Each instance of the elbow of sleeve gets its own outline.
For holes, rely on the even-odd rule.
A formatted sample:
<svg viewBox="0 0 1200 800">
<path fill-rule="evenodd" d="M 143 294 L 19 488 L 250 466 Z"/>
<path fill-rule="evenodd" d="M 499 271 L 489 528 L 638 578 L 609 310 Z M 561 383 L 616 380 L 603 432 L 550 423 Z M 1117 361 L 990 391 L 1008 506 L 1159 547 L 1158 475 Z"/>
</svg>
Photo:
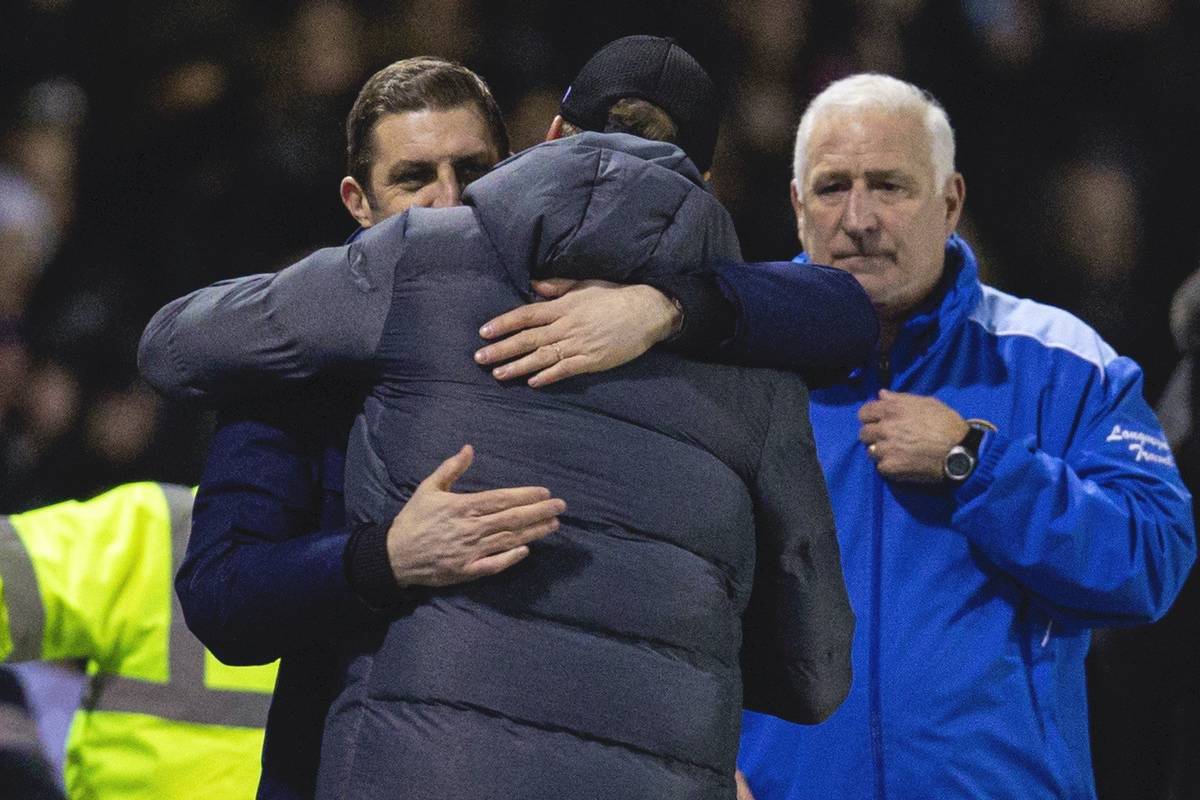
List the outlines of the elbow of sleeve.
<svg viewBox="0 0 1200 800">
<path fill-rule="evenodd" d="M 843 664 L 816 678 L 808 677 L 803 688 L 798 694 L 799 701 L 787 719 L 798 724 L 813 725 L 821 723 L 833 715 L 847 697 L 850 689 L 852 672 L 848 652 Z"/>
<path fill-rule="evenodd" d="M 827 659 L 820 667 L 812 664 L 787 666 L 782 672 L 754 674 L 747 682 L 743 705 L 749 710 L 767 714 L 795 724 L 812 725 L 818 724 L 831 717 L 849 695 L 852 673 L 849 650 Z"/>
<path fill-rule="evenodd" d="M 824 721 L 833 715 L 835 711 L 839 708 L 848 696 L 852 681 L 852 671 L 848 662 L 843 674 L 835 681 L 830 682 L 826 691 L 825 690 L 813 705 L 814 712 L 811 724 L 816 724 Z"/>
<path fill-rule="evenodd" d="M 263 646 L 265 642 L 262 637 L 255 637 L 219 624 L 214 620 L 201 617 L 189 616 L 186 610 L 184 614 L 188 627 L 200 642 L 221 662 L 230 666 L 252 666 L 268 664 L 277 659 L 279 655 L 269 651 Z"/>
<path fill-rule="evenodd" d="M 213 618 L 187 602 L 184 593 L 180 592 L 181 606 L 185 623 L 193 635 L 211 652 L 223 663 L 230 664 L 229 657 L 233 654 L 229 653 L 228 642 L 220 634 L 221 628 L 219 624 L 215 624 Z"/>
<path fill-rule="evenodd" d="M 1196 544 L 1194 535 L 1189 539 L 1181 542 L 1175 557 L 1161 567 L 1161 573 L 1168 580 L 1159 580 L 1152 582 L 1153 590 L 1149 599 L 1149 606 L 1143 622 L 1154 622 L 1166 615 L 1173 605 L 1193 569 L 1196 555 Z"/>
<path fill-rule="evenodd" d="M 747 709 L 777 717 L 787 722 L 804 725 L 815 725 L 823 722 L 833 715 L 848 695 L 851 682 L 849 665 L 844 674 L 825 676 L 816 680 L 808 680 L 803 687 L 794 686 L 784 692 L 785 697 L 761 698 L 747 697 L 744 704 Z"/>
<path fill-rule="evenodd" d="M 1153 531 L 1143 529 L 1140 546 L 1144 573 L 1142 577 L 1143 599 L 1139 622 L 1153 622 L 1166 615 L 1180 593 L 1192 570 L 1196 559 L 1197 543 L 1194 521 L 1189 504 L 1188 508 L 1182 512 L 1163 518 Z"/>
<path fill-rule="evenodd" d="M 186 625 L 195 637 L 221 662 L 230 666 L 250 666 L 267 664 L 277 659 L 279 655 L 265 650 L 267 642 L 261 631 L 252 631 L 234 615 L 223 609 L 220 602 L 211 602 L 200 593 L 194 590 L 182 571 L 176 580 L 176 589 Z"/>
<path fill-rule="evenodd" d="M 227 666 L 239 667 L 246 666 L 260 666 L 272 663 L 278 659 L 279 655 L 251 647 L 244 647 L 235 645 L 230 647 L 221 646 L 208 648 L 217 659 Z"/>
<path fill-rule="evenodd" d="M 154 331 L 148 328 L 140 340 L 137 351 L 137 368 L 142 377 L 155 389 L 165 394 L 169 393 L 172 383 L 168 370 L 163 369 L 165 364 L 170 362 Z"/>
<path fill-rule="evenodd" d="M 179 300 L 158 311 L 147 325 L 139 341 L 137 352 L 137 366 L 142 378 L 164 397 L 174 400 L 206 401 L 212 399 L 213 390 L 205 370 L 193 368 L 193 364 L 206 364 L 214 356 L 206 349 L 203 337 L 188 335 L 188 306 Z"/>
<path fill-rule="evenodd" d="M 789 682 L 794 688 L 793 695 L 798 701 L 789 720 L 800 724 L 813 725 L 821 723 L 834 714 L 848 696 L 852 681 L 852 649 L 854 617 L 847 607 L 845 616 L 827 620 L 827 635 L 823 637 L 824 645 L 806 659 L 792 658 L 788 673 Z"/>
<path fill-rule="evenodd" d="M 196 394 L 186 386 L 181 378 L 181 373 L 173 360 L 167 340 L 167 334 L 155 324 L 157 320 L 152 320 L 140 340 L 137 352 L 137 369 L 145 381 L 163 396 L 174 399 L 191 399 Z"/>
<path fill-rule="evenodd" d="M 1151 624 L 1166 616 L 1184 587 L 1195 561 L 1196 545 L 1189 526 L 1186 537 L 1180 530 L 1169 531 L 1170 541 L 1166 544 L 1158 537 L 1142 541 L 1140 546 L 1143 551 L 1153 549 L 1153 553 L 1144 553 L 1133 572 L 1129 573 L 1119 588 L 1106 584 L 1096 588 L 1105 613 L 1100 614 L 1097 624 L 1121 627 Z"/>
</svg>

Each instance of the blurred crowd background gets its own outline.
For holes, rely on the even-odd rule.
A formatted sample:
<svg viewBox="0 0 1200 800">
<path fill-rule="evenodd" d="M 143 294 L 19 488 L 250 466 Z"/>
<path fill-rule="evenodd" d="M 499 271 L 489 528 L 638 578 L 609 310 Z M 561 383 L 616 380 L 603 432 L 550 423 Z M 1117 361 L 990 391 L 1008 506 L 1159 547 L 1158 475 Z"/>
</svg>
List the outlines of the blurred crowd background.
<svg viewBox="0 0 1200 800">
<path fill-rule="evenodd" d="M 733 213 L 748 259 L 788 259 L 798 249 L 788 196 L 793 132 L 804 104 L 829 81 L 860 70 L 886 71 L 928 88 L 945 104 L 958 135 L 958 164 L 969 184 L 963 232 L 980 253 L 990 284 L 1073 310 L 1146 369 L 1146 397 L 1155 402 L 1177 358 L 1166 318 L 1171 293 L 1196 266 L 1200 236 L 1191 189 L 1200 186 L 1200 3 L 1188 0 L 703 0 L 697 2 L 526 0 L 310 0 L 298 3 L 275 0 L 7 0 L 0 22 L 0 513 L 11 513 L 138 478 L 196 482 L 211 420 L 198 410 L 164 404 L 136 377 L 136 339 L 154 309 L 177 295 L 224 277 L 279 268 L 320 246 L 339 244 L 354 228 L 336 192 L 344 167 L 343 119 L 365 77 L 396 58 L 428 53 L 459 60 L 489 79 L 519 149 L 540 141 L 570 76 L 598 46 L 631 32 L 671 34 L 708 67 L 727 98 L 713 188 Z"/>
<path fill-rule="evenodd" d="M 861 69 L 890 72 L 928 88 L 946 105 L 959 137 L 959 166 L 969 182 L 965 233 L 981 252 L 992 284 L 1069 308 L 1146 368 L 1148 397 L 1154 400 L 1176 358 L 1165 320 L 1170 293 L 1197 264 L 1198 233 L 1189 191 L 1200 183 L 1200 4 L 1186 0 L 742 0 L 565 2 L 561 0 L 310 0 L 303 2 L 228 0 L 9 0 L 0 36 L 0 512 L 13 512 L 138 477 L 195 482 L 206 437 L 206 418 L 192 409 L 165 406 L 135 378 L 135 340 L 153 310 L 174 296 L 221 278 L 278 268 L 316 247 L 340 243 L 353 229 L 336 193 L 343 166 L 343 120 L 360 85 L 374 70 L 398 58 L 427 52 L 460 60 L 489 79 L 520 149 L 540 140 L 573 71 L 601 44 L 633 31 L 672 34 L 707 66 L 724 90 L 727 104 L 713 187 L 734 215 L 749 259 L 786 259 L 796 251 L 795 227 L 787 197 L 794 126 L 806 101 L 830 80 Z"/>
</svg>

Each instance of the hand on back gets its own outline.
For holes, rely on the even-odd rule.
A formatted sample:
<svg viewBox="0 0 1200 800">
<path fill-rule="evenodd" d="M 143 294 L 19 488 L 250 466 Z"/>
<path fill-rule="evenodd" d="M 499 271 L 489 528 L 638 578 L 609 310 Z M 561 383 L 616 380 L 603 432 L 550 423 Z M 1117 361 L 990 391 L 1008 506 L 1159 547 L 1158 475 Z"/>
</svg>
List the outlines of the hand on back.
<svg viewBox="0 0 1200 800">
<path fill-rule="evenodd" d="M 621 285 L 597 280 L 575 281 L 564 279 L 534 281 L 534 290 L 548 300 L 519 307 L 486 323 L 479 332 L 486 339 L 500 339 L 476 352 L 476 361 L 481 364 L 501 364 L 492 371 L 497 380 L 506 380 L 529 375 L 529 386 L 540 387 L 581 374 L 604 371 L 631 361 L 676 331 L 681 315 L 674 303 L 658 290 L 646 285 Z"/>
<path fill-rule="evenodd" d="M 567 506 L 543 487 L 514 487 L 471 493 L 452 492 L 453 483 L 471 466 L 475 451 L 467 444 L 458 453 L 445 461 L 419 485 L 413 495 L 394 519 L 387 536 L 388 555 L 396 581 L 401 585 L 445 586 L 473 580 L 500 572 L 519 562 L 529 554 L 529 545 L 553 533 L 559 527 L 558 516 Z"/>
</svg>

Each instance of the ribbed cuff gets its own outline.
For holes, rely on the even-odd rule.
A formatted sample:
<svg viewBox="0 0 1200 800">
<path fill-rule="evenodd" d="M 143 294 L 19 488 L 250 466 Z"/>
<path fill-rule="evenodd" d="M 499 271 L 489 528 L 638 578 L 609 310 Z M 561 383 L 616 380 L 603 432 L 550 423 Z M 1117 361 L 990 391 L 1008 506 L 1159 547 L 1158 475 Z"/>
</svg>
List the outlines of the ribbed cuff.
<svg viewBox="0 0 1200 800">
<path fill-rule="evenodd" d="M 646 284 L 678 300 L 683 310 L 683 322 L 680 330 L 664 342 L 664 346 L 674 352 L 697 357 L 711 356 L 718 345 L 735 335 L 736 313 L 733 305 L 719 288 L 715 275 L 711 273 L 684 274 L 655 276 L 645 280 Z"/>
<path fill-rule="evenodd" d="M 998 432 L 986 431 L 979 445 L 978 461 L 971 475 L 956 488 L 954 493 L 960 505 L 963 506 L 975 499 L 990 487 L 994 476 L 994 469 L 1013 442 Z"/>
<path fill-rule="evenodd" d="M 409 591 L 397 584 L 392 571 L 387 549 L 388 525 L 371 524 L 357 529 L 349 538 L 344 554 L 344 561 L 347 580 L 351 588 L 366 605 L 376 610 L 389 610 L 405 603 L 409 598 Z"/>
</svg>

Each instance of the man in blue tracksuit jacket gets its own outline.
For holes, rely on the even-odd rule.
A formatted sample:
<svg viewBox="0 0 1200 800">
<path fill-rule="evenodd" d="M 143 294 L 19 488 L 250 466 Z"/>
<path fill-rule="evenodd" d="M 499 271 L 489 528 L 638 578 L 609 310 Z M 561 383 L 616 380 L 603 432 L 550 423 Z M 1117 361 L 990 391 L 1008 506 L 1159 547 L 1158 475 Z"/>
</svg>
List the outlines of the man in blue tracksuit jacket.
<svg viewBox="0 0 1200 800">
<path fill-rule="evenodd" d="M 854 680 L 849 698 L 827 723 L 806 729 L 750 712 L 745 716 L 739 764 L 757 800 L 859 798 L 1093 798 L 1095 793 L 1089 748 L 1084 666 L 1092 627 L 1151 621 L 1169 609 L 1195 557 L 1195 537 L 1189 502 L 1160 425 L 1142 397 L 1142 372 L 1073 315 L 980 285 L 974 254 L 954 232 L 964 197 L 962 177 L 953 171 L 953 136 L 943 110 L 914 86 L 880 75 L 859 75 L 836 82 L 813 101 L 798 128 L 793 202 L 806 251 L 796 261 L 830 263 L 857 276 L 880 314 L 882 330 L 878 363 L 844 385 L 812 392 L 812 422 L 836 517 L 851 602 L 859 622 L 852 648 Z"/>
</svg>

